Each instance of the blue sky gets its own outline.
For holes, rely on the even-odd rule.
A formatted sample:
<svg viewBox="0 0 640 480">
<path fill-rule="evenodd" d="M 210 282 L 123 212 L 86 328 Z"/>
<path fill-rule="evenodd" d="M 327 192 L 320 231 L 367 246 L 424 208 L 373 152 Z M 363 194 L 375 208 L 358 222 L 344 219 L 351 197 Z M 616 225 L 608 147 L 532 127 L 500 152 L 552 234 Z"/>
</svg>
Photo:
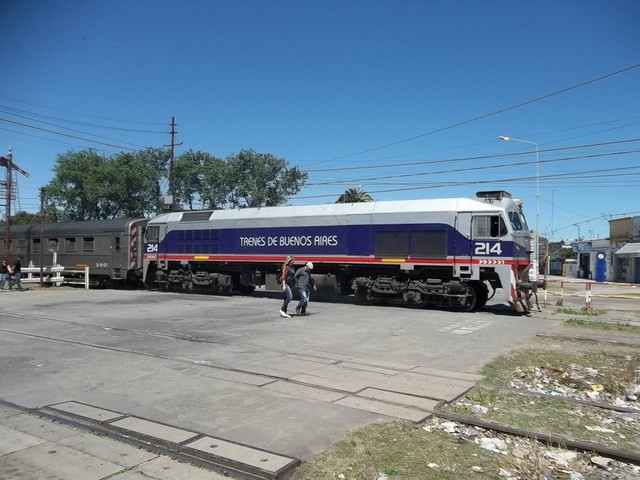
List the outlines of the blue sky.
<svg viewBox="0 0 640 480">
<path fill-rule="evenodd" d="M 15 162 L 31 175 L 19 178 L 19 208 L 35 212 L 38 208 L 37 189 L 51 180 L 57 153 L 94 147 L 104 154 L 168 144 L 171 116 L 177 121 L 177 154 L 191 148 L 224 157 L 246 147 L 281 157 L 309 173 L 308 185 L 290 202 L 294 204 L 331 203 L 347 188 L 360 186 L 378 200 L 472 196 L 479 190 L 503 189 L 522 199 L 532 228 L 538 212 L 540 232 L 556 239 L 607 237 L 609 218 L 640 214 L 640 5 L 638 1 L 374 1 L 275 1 L 55 0 L 0 0 L 0 66 L 0 154 L 12 147 Z M 498 140 L 499 134 L 538 144 L 538 164 L 533 144 Z M 74 135 L 84 140 L 48 133 L 42 129 Z"/>
</svg>

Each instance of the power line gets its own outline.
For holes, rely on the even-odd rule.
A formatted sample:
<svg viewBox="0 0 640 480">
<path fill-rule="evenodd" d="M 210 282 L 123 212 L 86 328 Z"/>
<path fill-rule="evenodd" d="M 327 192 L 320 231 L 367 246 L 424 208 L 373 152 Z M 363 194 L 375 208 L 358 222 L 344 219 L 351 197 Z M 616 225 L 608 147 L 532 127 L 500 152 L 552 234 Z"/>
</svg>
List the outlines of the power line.
<svg viewBox="0 0 640 480">
<path fill-rule="evenodd" d="M 313 183 L 308 183 L 309 186 L 334 185 L 347 184 L 357 182 L 361 183 L 383 179 L 414 177 L 429 175 L 442 175 L 483 170 L 489 170 L 501 168 L 507 168 L 528 165 L 535 163 L 545 164 L 602 157 L 626 155 L 640 152 L 640 148 L 635 150 L 631 150 L 615 152 L 610 152 L 587 155 L 583 155 L 553 159 L 530 161 L 493 165 L 484 165 L 480 166 L 436 171 L 418 172 L 400 174 L 369 177 L 362 177 L 321 182 Z"/>
<path fill-rule="evenodd" d="M 3 122 L 20 126 L 53 134 L 76 139 L 102 145 L 123 149 L 124 150 L 135 151 L 136 149 L 113 144 L 90 139 L 78 136 L 55 131 L 18 122 L 3 118 L 0 118 L 0 121 Z"/>
<path fill-rule="evenodd" d="M 370 194 L 418 190 L 471 185 L 518 183 L 533 180 L 537 178 L 544 179 L 567 179 L 598 178 L 628 176 L 630 173 L 608 174 L 603 174 L 602 172 L 626 171 L 634 169 L 640 169 L 640 165 L 636 166 L 594 170 L 577 172 L 568 172 L 538 176 L 521 177 L 523 176 L 501 179 L 477 180 L 450 182 L 445 182 L 429 183 L 402 188 L 377 190 L 373 190 L 368 192 Z M 323 198 L 336 198 L 341 193 L 294 197 L 298 199 Z"/>
<path fill-rule="evenodd" d="M 28 120 L 38 122 L 42 124 L 64 129 L 70 131 L 78 133 L 85 135 L 89 135 L 94 137 L 128 144 L 140 148 L 145 148 L 142 146 L 138 145 L 128 142 L 122 141 L 108 137 L 102 136 L 79 130 L 70 128 L 44 121 L 40 120 L 33 119 L 29 117 L 23 115 L 12 113 L 7 114 L 15 116 L 19 118 L 23 118 Z"/>
<path fill-rule="evenodd" d="M 25 101 L 16 99 L 11 97 L 0 95 L 0 98 L 13 102 L 19 103 L 36 107 L 48 109 L 48 110 L 57 111 L 74 115 L 83 116 L 89 118 L 93 118 L 121 123 L 137 124 L 142 125 L 148 125 L 165 126 L 165 124 L 160 122 L 147 122 L 130 120 L 109 118 L 110 117 L 103 117 L 94 115 L 84 114 L 63 109 L 60 109 L 35 103 Z"/>
<path fill-rule="evenodd" d="M 565 93 L 588 85 L 626 72 L 634 69 L 640 67 L 640 63 L 625 68 L 560 90 L 529 100 L 514 105 L 489 113 L 474 117 L 470 119 L 453 124 L 421 134 L 379 146 L 322 161 L 316 163 L 324 163 L 347 158 L 411 141 L 421 138 L 465 125 L 503 113 Z"/>
<path fill-rule="evenodd" d="M 36 113 L 3 105 L 0 105 L 0 112 L 33 121 L 44 123 L 47 123 L 34 117 L 38 117 L 76 125 L 113 130 L 136 133 L 151 133 L 166 134 L 167 131 L 134 129 L 82 122 L 46 115 Z M 60 125 L 52 125 L 56 127 Z M 61 128 L 67 128 L 65 127 L 60 127 Z"/>
<path fill-rule="evenodd" d="M 307 173 L 358 170 L 385 168 L 394 168 L 406 166 L 431 165 L 447 163 L 453 163 L 494 158 L 502 158 L 515 156 L 528 155 L 532 153 L 531 151 L 524 152 L 497 154 L 475 156 L 452 158 L 454 159 L 430 160 L 389 164 L 383 164 L 352 167 L 342 167 L 318 169 L 310 169 L 306 170 Z M 580 145 L 538 150 L 539 153 L 547 153 L 573 149 L 590 148 L 619 144 L 636 142 L 640 141 L 640 138 L 635 138 L 631 139 Z"/>
</svg>

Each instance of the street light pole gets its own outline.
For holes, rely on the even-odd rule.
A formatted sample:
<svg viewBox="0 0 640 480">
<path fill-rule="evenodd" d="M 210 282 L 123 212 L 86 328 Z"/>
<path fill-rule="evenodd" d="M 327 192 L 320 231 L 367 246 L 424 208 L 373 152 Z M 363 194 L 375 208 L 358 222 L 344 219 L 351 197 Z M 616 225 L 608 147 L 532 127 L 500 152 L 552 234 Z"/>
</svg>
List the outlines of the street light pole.
<svg viewBox="0 0 640 480">
<path fill-rule="evenodd" d="M 536 213 L 535 236 L 536 234 L 534 253 L 535 257 L 535 261 L 534 265 L 535 269 L 535 277 L 533 280 L 538 280 L 539 272 L 539 216 L 540 208 L 539 204 L 540 200 L 539 189 L 539 145 L 535 142 L 516 138 L 505 136 L 499 136 L 498 139 L 505 141 L 512 141 L 534 145 L 535 146 L 536 162 Z"/>
</svg>

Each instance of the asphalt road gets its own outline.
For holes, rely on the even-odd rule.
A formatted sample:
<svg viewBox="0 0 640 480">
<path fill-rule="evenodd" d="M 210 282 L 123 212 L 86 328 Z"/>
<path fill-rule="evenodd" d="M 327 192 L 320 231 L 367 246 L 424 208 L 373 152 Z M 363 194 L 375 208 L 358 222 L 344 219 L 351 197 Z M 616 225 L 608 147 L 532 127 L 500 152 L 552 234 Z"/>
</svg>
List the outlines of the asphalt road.
<svg viewBox="0 0 640 480">
<path fill-rule="evenodd" d="M 71 401 L 130 415 L 302 459 L 321 452 L 352 429 L 374 421 L 396 417 L 418 420 L 438 399 L 452 399 L 470 387 L 479 368 L 496 355 L 520 345 L 539 332 L 548 331 L 559 322 L 545 312 L 524 316 L 513 314 L 503 305 L 491 306 L 480 312 L 468 313 L 372 306 L 312 299 L 309 317 L 279 318 L 280 299 L 273 295 L 218 297 L 141 291 L 85 290 L 0 291 L 0 399 L 34 409 Z"/>
</svg>

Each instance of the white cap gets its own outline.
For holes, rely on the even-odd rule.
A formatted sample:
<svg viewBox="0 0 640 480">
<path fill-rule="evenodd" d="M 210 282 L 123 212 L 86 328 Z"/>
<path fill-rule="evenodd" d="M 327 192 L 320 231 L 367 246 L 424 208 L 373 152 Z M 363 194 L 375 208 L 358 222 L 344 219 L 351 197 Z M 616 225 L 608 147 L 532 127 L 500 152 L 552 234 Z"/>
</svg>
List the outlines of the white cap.
<svg viewBox="0 0 640 480">
<path fill-rule="evenodd" d="M 311 262 L 306 262 L 306 267 L 310 268 L 308 269 L 313 269 L 313 263 Z"/>
</svg>

